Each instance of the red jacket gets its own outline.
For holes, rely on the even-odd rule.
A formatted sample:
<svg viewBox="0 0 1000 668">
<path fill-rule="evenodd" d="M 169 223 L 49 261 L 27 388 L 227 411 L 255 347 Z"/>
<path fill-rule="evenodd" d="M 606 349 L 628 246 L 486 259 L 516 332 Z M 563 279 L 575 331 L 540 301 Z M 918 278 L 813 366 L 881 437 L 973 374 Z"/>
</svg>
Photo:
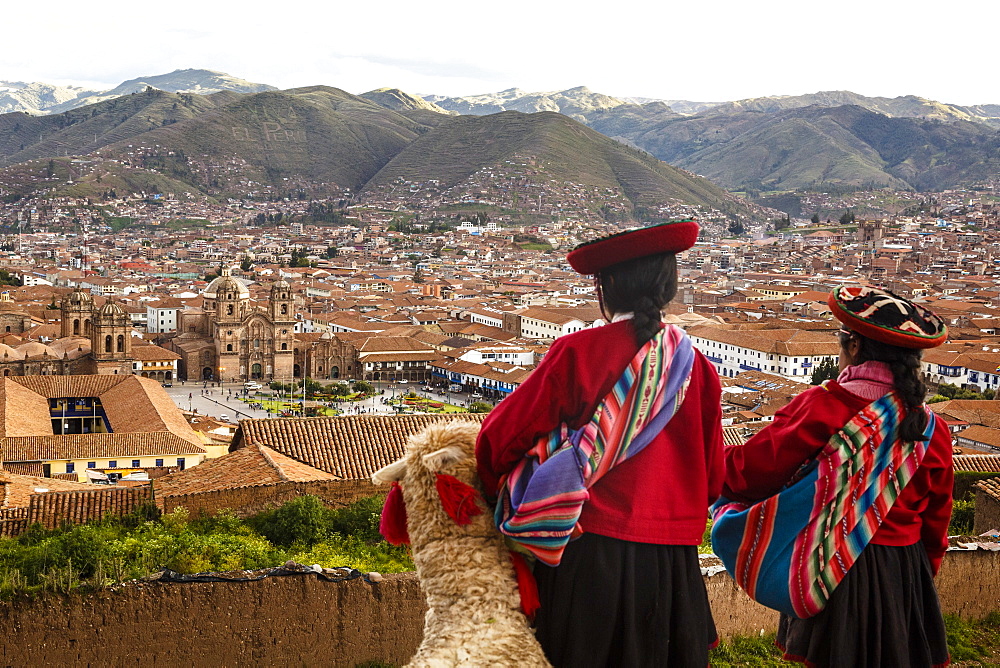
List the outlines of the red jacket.
<svg viewBox="0 0 1000 668">
<path fill-rule="evenodd" d="M 822 448 L 833 434 L 842 427 L 859 411 L 871 402 L 846 390 L 834 380 L 824 385 L 805 391 L 776 413 L 773 422 L 742 445 L 725 447 L 726 477 L 723 495 L 734 500 L 754 501 L 774 494 L 786 483 L 800 466 Z M 953 479 L 951 435 L 945 422 L 939 419 L 922 463 L 871 540 L 874 544 L 904 546 L 922 541 L 936 574 L 947 545 L 947 529 L 951 514 Z"/>
<path fill-rule="evenodd" d="M 618 465 L 591 489 L 579 523 L 585 531 L 630 541 L 660 544 L 699 545 L 706 525 L 707 508 L 719 495 L 723 478 L 720 391 L 718 375 L 702 354 L 696 351 L 690 384 L 680 409 L 664 429 L 643 451 Z M 556 340 L 539 366 L 519 388 L 499 404 L 484 421 L 477 445 L 478 472 L 487 492 L 495 496 L 501 475 L 510 472 L 537 440 L 565 421 L 572 429 L 584 426 L 638 351 L 630 320 L 572 333 Z"/>
</svg>

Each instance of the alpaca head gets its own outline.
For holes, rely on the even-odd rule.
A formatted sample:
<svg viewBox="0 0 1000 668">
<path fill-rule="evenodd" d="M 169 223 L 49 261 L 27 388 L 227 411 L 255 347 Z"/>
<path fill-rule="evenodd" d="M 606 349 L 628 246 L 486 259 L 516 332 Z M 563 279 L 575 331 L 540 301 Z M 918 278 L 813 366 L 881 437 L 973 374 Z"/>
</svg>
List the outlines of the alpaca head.
<svg viewBox="0 0 1000 668">
<path fill-rule="evenodd" d="M 371 478 L 375 484 L 398 483 L 405 506 L 405 521 L 414 546 L 424 541 L 448 535 L 465 534 L 487 524 L 484 518 L 475 516 L 482 514 L 485 507 L 481 497 L 480 488 L 475 469 L 475 442 L 480 426 L 474 422 L 449 420 L 432 423 L 409 439 L 403 458 L 375 472 Z M 399 494 L 400 490 L 392 490 L 383 519 L 389 512 L 393 494 Z"/>
</svg>

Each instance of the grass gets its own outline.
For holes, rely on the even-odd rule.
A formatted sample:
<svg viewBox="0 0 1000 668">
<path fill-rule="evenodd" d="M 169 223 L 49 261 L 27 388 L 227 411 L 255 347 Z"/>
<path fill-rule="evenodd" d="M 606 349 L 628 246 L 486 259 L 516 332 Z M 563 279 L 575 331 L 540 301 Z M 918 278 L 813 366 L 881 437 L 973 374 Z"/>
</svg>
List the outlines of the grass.
<svg viewBox="0 0 1000 668">
<path fill-rule="evenodd" d="M 774 645 L 775 639 L 775 634 L 771 633 L 758 636 L 734 636 L 728 639 L 722 640 L 716 648 L 710 652 L 710 665 L 714 667 L 723 668 L 731 666 L 791 666 L 795 664 L 782 660 L 780 650 Z"/>
<path fill-rule="evenodd" d="M 997 665 L 1000 661 L 1000 612 L 994 611 L 982 620 L 974 622 L 967 621 L 953 615 L 946 615 L 945 620 L 948 638 L 948 643 L 953 662 L 971 666 L 988 665 Z"/>
<path fill-rule="evenodd" d="M 1000 664 L 1000 612 L 994 612 L 980 621 L 967 621 L 953 615 L 945 615 L 945 623 L 952 666 L 984 666 Z M 758 636 L 735 636 L 720 642 L 719 646 L 710 653 L 710 665 L 716 668 L 735 666 L 743 667 L 788 666 L 802 665 L 782 660 L 780 650 L 774 645 L 776 634 L 771 633 Z"/>
</svg>

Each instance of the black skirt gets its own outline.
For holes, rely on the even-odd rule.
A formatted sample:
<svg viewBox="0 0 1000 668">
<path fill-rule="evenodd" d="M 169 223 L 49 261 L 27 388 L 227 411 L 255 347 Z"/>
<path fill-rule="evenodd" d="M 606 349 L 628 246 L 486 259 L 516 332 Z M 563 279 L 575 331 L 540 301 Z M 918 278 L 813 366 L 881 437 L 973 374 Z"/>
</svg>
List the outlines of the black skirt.
<svg viewBox="0 0 1000 668">
<path fill-rule="evenodd" d="M 559 566 L 554 568 L 537 563 L 535 569 L 541 606 L 536 618 L 537 637 L 551 663 L 557 667 L 645 666 L 706 668 L 709 649 L 717 643 L 717 636 L 709 605 L 696 547 L 659 545 L 629 542 L 594 534 L 585 534 L 568 545 Z"/>
<path fill-rule="evenodd" d="M 869 544 L 834 592 L 823 611 L 810 619 L 799 619 L 781 615 L 776 643 L 785 653 L 785 658 L 819 668 L 835 667 L 924 668 L 949 665 L 949 656 L 946 635 L 929 561 L 922 544 L 900 547 Z"/>
</svg>

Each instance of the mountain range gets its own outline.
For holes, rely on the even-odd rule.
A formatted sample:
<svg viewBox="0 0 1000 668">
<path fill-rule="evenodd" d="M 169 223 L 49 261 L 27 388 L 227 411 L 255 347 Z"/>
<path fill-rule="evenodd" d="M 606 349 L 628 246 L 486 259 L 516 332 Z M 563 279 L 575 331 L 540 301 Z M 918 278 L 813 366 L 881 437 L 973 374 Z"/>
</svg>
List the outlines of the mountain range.
<svg viewBox="0 0 1000 668">
<path fill-rule="evenodd" d="M 219 72 L 200 69 L 184 69 L 165 74 L 142 77 L 126 81 L 109 90 L 91 90 L 73 86 L 60 86 L 37 82 L 20 82 L 0 81 L 0 113 L 25 112 L 35 115 L 60 113 L 99 102 L 139 92 L 150 86 L 168 92 L 207 94 L 226 90 L 241 93 L 252 93 L 278 89 L 271 85 L 253 83 Z"/>
<path fill-rule="evenodd" d="M 266 184 L 283 191 L 312 189 L 317 192 L 372 191 L 396 180 L 435 181 L 441 190 L 458 185 L 474 174 L 528 158 L 536 165 L 534 180 L 551 180 L 622 193 L 633 208 L 678 202 L 749 216 L 752 209 L 712 183 L 664 163 L 646 153 L 613 140 L 565 116 L 554 113 L 528 114 L 509 112 L 484 116 L 450 114 L 400 91 L 379 90 L 360 97 L 332 87 L 314 86 L 289 90 L 248 93 L 225 91 L 204 95 L 168 92 L 150 88 L 58 114 L 35 116 L 21 112 L 0 115 L 0 166 L 8 166 L 8 173 L 21 173 L 17 165 L 59 156 L 88 156 L 98 151 L 103 159 L 99 181 L 78 176 L 66 192 L 90 194 L 119 186 L 149 191 L 153 186 L 174 191 L 198 190 L 215 195 L 240 194 L 253 189 L 252 183 Z M 125 165 L 155 171 L 164 177 L 152 183 L 141 173 L 124 169 Z"/>
<path fill-rule="evenodd" d="M 159 143 L 191 156 L 194 152 L 243 159 L 267 182 L 293 174 L 361 190 L 392 175 L 467 175 L 503 156 L 552 152 L 554 169 L 570 179 L 575 168 L 607 187 L 624 187 L 616 175 L 639 173 L 619 167 L 590 165 L 591 159 L 574 160 L 567 146 L 591 156 L 634 156 L 621 143 L 650 155 L 627 163 L 644 165 L 642 181 L 652 172 L 664 177 L 664 166 L 647 162 L 649 156 L 704 177 L 731 190 L 753 193 L 884 187 L 896 189 L 936 190 L 987 182 L 1000 174 L 1000 105 L 958 106 L 914 96 L 866 97 L 847 91 L 708 102 L 611 97 L 582 87 L 553 92 L 527 92 L 514 88 L 496 93 L 461 97 L 413 94 L 385 87 L 356 96 L 324 85 L 283 91 L 208 70 L 181 70 L 168 74 L 132 79 L 107 92 L 0 81 L 0 109 L 25 111 L 0 116 L 0 165 L 53 156 L 85 154 L 105 146 L 117 152 L 134 141 Z M 703 183 L 679 184 L 690 175 L 674 170 L 650 192 L 692 194 L 704 190 Z M 295 126 L 283 141 L 264 141 L 276 122 L 282 129 Z M 556 113 L 600 133 L 589 133 L 550 117 Z M 623 189 L 637 198 L 641 191 L 631 185 Z M 601 134 L 620 143 L 607 144 Z"/>
<path fill-rule="evenodd" d="M 998 131 L 1000 127 L 1000 105 L 957 106 L 908 95 L 895 98 L 867 97 L 846 91 L 830 91 L 807 95 L 763 97 L 730 102 L 648 101 L 639 103 L 597 94 L 584 87 L 551 93 L 524 93 L 515 88 L 495 94 L 458 98 L 428 97 L 442 108 L 463 113 L 493 113 L 499 109 L 560 111 L 606 135 L 638 147 L 664 161 L 703 175 L 729 189 L 800 191 L 839 188 L 889 187 L 896 189 L 937 190 L 983 181 L 1000 174 Z"/>
</svg>

